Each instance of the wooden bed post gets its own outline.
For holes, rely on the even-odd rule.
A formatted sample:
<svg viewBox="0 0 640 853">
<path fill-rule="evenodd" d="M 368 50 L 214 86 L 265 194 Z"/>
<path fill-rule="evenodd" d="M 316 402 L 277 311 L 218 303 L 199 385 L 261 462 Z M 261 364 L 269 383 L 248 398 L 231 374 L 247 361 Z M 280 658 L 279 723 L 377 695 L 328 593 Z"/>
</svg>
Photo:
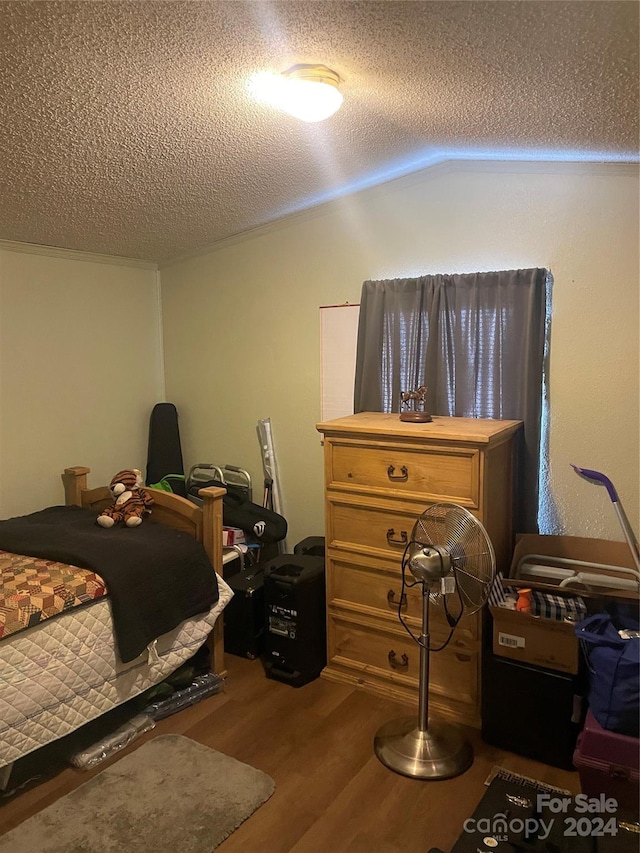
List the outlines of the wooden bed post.
<svg viewBox="0 0 640 853">
<path fill-rule="evenodd" d="M 223 570 L 222 562 L 223 544 L 222 534 L 223 528 L 223 496 L 227 493 L 225 489 L 218 487 L 208 487 L 199 490 L 198 495 L 203 501 L 202 509 L 203 513 L 203 545 L 216 572 L 222 578 Z M 212 656 L 212 670 L 220 676 L 226 675 L 224 660 L 223 614 L 221 614 L 217 620 L 209 638 L 209 645 Z"/>
<path fill-rule="evenodd" d="M 82 499 L 81 495 L 82 491 L 87 489 L 87 476 L 90 472 L 90 469 L 86 467 L 73 467 L 64 469 L 63 480 L 65 495 L 65 504 L 82 506 Z"/>
</svg>

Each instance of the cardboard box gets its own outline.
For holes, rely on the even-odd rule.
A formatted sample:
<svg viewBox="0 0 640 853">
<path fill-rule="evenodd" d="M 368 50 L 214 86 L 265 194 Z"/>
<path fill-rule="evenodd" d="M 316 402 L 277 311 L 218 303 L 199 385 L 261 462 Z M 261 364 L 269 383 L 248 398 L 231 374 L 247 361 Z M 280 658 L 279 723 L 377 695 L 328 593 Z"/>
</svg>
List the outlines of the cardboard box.
<svg viewBox="0 0 640 853">
<path fill-rule="evenodd" d="M 579 644 L 575 634 L 574 625 L 563 621 L 534 616 L 504 608 L 491 606 L 490 611 L 493 617 L 493 651 L 495 655 L 571 674 L 577 674 L 579 662 Z"/>
<path fill-rule="evenodd" d="M 589 564 L 590 568 L 575 566 L 576 571 L 585 570 L 606 576 L 628 578 L 630 576 L 617 571 L 615 567 L 635 568 L 628 543 L 623 542 L 564 536 L 521 534 L 517 539 L 509 574 L 502 582 L 507 587 L 525 587 L 568 596 L 575 595 L 591 600 L 595 610 L 598 606 L 596 599 L 604 603 L 608 598 L 639 599 L 636 591 L 610 589 L 605 586 L 591 589 L 578 585 L 563 588 L 545 578 L 540 582 L 514 578 L 517 566 L 529 554 L 537 558 L 533 562 L 548 566 L 567 567 L 566 560 L 575 560 Z M 580 657 L 580 650 L 573 623 L 541 617 L 493 606 L 489 608 L 493 618 L 493 651 L 496 655 L 570 674 L 577 674 Z"/>
<path fill-rule="evenodd" d="M 245 535 L 244 531 L 238 528 L 228 527 L 223 527 L 223 547 L 231 547 L 231 546 L 245 543 Z"/>
<path fill-rule="evenodd" d="M 577 573 L 582 571 L 598 574 L 602 577 L 621 578 L 634 585 L 632 576 L 615 569 L 618 567 L 634 569 L 635 565 L 629 546 L 626 542 L 577 537 L 533 534 L 520 534 L 517 539 L 509 574 L 509 585 L 523 586 L 550 592 L 580 595 L 585 598 L 609 598 L 638 600 L 638 589 L 623 590 L 601 586 L 589 588 L 574 583 L 560 591 L 556 582 L 545 582 L 544 578 L 539 582 L 533 582 L 530 578 L 514 580 L 516 568 L 527 555 L 540 556 L 534 562 L 547 566 L 572 569 Z M 565 561 L 578 561 L 586 565 L 571 566 Z"/>
</svg>

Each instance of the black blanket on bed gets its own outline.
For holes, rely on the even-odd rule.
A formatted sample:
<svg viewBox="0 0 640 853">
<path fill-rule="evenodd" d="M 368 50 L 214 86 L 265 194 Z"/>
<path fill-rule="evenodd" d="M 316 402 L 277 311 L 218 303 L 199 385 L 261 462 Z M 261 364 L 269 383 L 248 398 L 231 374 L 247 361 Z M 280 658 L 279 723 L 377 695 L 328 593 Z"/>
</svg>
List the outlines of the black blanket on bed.
<svg viewBox="0 0 640 853">
<path fill-rule="evenodd" d="M 115 635 L 122 662 L 133 660 L 158 636 L 173 629 L 184 620 L 207 611 L 218 599 L 217 579 L 203 546 L 190 535 L 158 523 L 146 522 L 135 528 L 118 525 L 108 530 L 97 525 L 95 511 L 74 506 L 54 506 L 32 514 L 0 521 L 0 550 L 56 561 L 95 571 L 105 580 L 111 603 Z"/>
</svg>

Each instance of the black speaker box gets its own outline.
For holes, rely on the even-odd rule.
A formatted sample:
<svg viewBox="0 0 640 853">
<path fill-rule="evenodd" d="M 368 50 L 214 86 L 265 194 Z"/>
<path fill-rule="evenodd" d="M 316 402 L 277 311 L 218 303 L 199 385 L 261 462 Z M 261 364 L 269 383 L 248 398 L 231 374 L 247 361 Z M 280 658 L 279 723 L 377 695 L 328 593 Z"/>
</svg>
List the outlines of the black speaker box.
<svg viewBox="0 0 640 853">
<path fill-rule="evenodd" d="M 310 536 L 312 537 L 307 537 L 299 542 L 294 546 L 294 554 L 297 555 L 325 556 L 325 537 L 321 536 Z"/>
<path fill-rule="evenodd" d="M 251 659 L 258 658 L 264 650 L 265 634 L 264 569 L 258 565 L 253 567 L 248 567 L 226 579 L 234 593 L 233 597 L 223 611 L 225 652 Z"/>
<path fill-rule="evenodd" d="M 264 662 L 267 676 L 299 687 L 318 677 L 326 663 L 326 604 L 324 556 L 299 555 L 281 555 L 261 565 L 264 569 L 264 588 L 267 625 Z"/>
</svg>

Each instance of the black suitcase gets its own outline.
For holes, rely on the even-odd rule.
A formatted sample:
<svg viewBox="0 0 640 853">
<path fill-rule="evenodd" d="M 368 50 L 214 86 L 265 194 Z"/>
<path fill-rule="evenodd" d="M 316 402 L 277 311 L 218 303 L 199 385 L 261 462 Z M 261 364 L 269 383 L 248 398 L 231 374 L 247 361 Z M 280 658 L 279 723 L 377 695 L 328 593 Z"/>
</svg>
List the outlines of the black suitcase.
<svg viewBox="0 0 640 853">
<path fill-rule="evenodd" d="M 261 566 L 248 567 L 226 579 L 234 593 L 233 597 L 223 611 L 224 629 L 224 642 L 225 652 L 254 660 L 261 656 L 265 646 L 265 611 L 264 588 L 264 570 Z"/>
</svg>

